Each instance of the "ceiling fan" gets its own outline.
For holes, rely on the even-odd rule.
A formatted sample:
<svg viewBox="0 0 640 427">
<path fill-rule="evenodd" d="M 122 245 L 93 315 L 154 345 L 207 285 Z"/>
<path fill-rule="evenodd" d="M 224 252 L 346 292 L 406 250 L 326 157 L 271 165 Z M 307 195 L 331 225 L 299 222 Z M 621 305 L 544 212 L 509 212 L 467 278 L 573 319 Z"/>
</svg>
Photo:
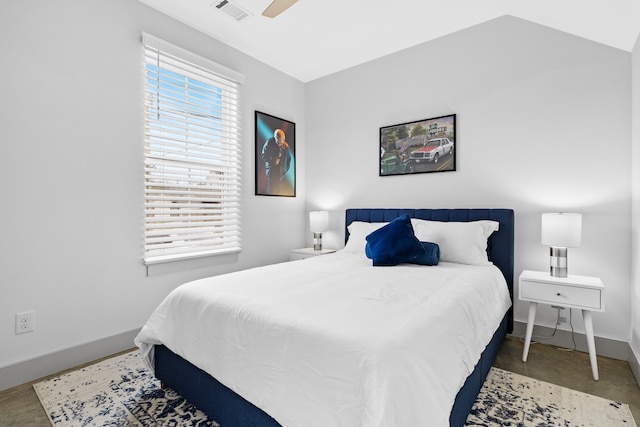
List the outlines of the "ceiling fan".
<svg viewBox="0 0 640 427">
<path fill-rule="evenodd" d="M 263 11 L 262 15 L 270 18 L 274 18 L 286 10 L 299 0 L 273 0 L 271 4 Z"/>
</svg>

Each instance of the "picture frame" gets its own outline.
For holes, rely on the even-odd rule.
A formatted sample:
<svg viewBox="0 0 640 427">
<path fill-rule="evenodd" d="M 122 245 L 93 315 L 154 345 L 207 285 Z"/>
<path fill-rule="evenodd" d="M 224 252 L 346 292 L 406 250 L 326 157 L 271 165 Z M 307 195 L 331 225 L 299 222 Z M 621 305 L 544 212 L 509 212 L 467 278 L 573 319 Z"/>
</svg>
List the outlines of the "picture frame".
<svg viewBox="0 0 640 427">
<path fill-rule="evenodd" d="M 379 176 L 386 176 L 455 171 L 456 167 L 456 114 L 443 116 L 399 124 L 380 128 L 379 137 Z"/>
<path fill-rule="evenodd" d="M 260 111 L 255 110 L 255 195 L 267 196 L 296 197 L 296 160 L 295 156 L 296 140 L 295 123 Z M 277 142 L 276 133 L 284 137 L 284 145 Z"/>
</svg>

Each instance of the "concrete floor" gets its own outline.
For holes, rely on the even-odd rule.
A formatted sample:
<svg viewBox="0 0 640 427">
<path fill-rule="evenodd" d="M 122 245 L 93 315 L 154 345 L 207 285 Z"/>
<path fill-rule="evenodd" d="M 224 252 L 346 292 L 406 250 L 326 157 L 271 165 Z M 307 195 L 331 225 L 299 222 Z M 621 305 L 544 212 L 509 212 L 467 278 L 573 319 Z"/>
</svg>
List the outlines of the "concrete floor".
<svg viewBox="0 0 640 427">
<path fill-rule="evenodd" d="M 589 356 L 585 353 L 568 351 L 547 345 L 539 344 L 532 344 L 526 364 L 521 361 L 523 344 L 520 339 L 508 337 L 501 348 L 495 363 L 496 367 L 541 380 L 620 402 L 629 404 L 636 422 L 640 421 L 640 390 L 627 362 L 602 357 L 598 357 L 600 381 L 592 380 Z M 0 392 L 0 427 L 50 427 L 48 419 L 30 383 Z"/>
</svg>

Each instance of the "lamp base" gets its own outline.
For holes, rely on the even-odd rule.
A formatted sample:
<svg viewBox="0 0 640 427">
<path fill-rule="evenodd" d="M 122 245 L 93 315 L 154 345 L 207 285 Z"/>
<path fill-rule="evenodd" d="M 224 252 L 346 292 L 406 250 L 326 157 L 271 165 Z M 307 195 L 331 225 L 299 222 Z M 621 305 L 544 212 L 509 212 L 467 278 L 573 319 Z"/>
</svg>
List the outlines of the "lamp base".
<svg viewBox="0 0 640 427">
<path fill-rule="evenodd" d="M 563 247 L 550 247 L 550 275 L 554 277 L 566 278 L 568 275 L 568 269 L 567 256 L 568 252 L 567 248 Z"/>
<path fill-rule="evenodd" d="M 314 237 L 314 245 L 313 247 L 314 251 L 321 251 L 322 249 L 322 233 L 313 233 Z"/>
</svg>

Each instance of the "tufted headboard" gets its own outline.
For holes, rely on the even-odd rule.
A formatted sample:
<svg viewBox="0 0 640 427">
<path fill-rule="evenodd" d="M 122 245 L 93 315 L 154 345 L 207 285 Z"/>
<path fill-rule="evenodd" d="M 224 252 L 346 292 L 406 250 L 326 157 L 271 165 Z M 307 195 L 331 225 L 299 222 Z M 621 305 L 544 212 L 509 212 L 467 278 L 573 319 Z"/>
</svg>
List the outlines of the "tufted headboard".
<svg viewBox="0 0 640 427">
<path fill-rule="evenodd" d="M 346 209 L 345 234 L 345 243 L 350 235 L 347 228 L 353 221 L 372 222 L 388 222 L 402 215 L 407 214 L 411 217 L 426 220 L 449 222 L 466 222 L 480 220 L 492 220 L 500 223 L 499 229 L 490 236 L 487 247 L 488 259 L 502 271 L 508 285 L 511 298 L 513 303 L 514 275 L 514 211 L 510 209 L 495 208 L 487 209 L 416 209 L 372 208 Z M 511 333 L 513 328 L 513 306 L 508 312 L 508 332 Z"/>
</svg>

